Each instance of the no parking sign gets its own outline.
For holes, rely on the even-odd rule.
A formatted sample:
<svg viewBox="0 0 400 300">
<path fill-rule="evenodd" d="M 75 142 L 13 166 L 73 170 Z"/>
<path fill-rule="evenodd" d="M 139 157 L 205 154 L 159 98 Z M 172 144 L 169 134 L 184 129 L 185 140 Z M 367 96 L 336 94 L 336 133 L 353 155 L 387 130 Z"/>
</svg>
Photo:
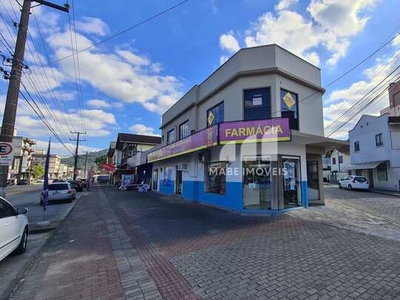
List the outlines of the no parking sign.
<svg viewBox="0 0 400 300">
<path fill-rule="evenodd" d="M 0 166 L 8 166 L 12 164 L 13 158 L 13 153 L 12 155 L 13 148 L 11 143 L 4 142 L 0 142 Z"/>
</svg>

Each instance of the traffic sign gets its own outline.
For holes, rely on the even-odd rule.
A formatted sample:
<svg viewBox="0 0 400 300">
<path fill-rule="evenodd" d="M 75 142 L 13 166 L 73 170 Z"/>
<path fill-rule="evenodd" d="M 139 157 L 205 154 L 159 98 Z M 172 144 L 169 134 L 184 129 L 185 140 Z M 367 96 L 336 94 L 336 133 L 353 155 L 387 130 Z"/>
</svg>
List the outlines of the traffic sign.
<svg viewBox="0 0 400 300">
<path fill-rule="evenodd" d="M 12 164 L 13 158 L 13 148 L 11 143 L 4 142 L 0 142 L 0 166 L 8 166 Z"/>
</svg>

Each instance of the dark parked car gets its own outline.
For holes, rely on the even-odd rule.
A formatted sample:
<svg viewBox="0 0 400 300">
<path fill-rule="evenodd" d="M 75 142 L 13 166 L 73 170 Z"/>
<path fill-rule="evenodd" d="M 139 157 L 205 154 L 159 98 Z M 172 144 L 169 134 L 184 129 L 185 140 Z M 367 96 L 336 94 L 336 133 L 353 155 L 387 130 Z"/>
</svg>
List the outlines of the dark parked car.
<svg viewBox="0 0 400 300">
<path fill-rule="evenodd" d="M 29 185 L 29 180 L 27 179 L 21 179 L 23 180 L 19 180 L 17 184 L 18 185 Z"/>
<path fill-rule="evenodd" d="M 72 180 L 70 181 L 69 181 L 72 187 L 73 188 L 78 192 L 83 192 L 85 185 L 83 181 L 79 180 Z"/>
</svg>

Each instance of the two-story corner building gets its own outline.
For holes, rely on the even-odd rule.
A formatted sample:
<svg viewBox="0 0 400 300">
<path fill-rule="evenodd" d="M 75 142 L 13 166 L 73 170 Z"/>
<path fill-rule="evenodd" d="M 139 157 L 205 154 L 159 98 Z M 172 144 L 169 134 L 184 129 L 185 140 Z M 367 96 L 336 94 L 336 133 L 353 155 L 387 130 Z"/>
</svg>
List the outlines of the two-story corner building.
<svg viewBox="0 0 400 300">
<path fill-rule="evenodd" d="M 351 160 L 351 164 L 348 168 L 353 174 L 365 176 L 369 181 L 371 187 L 377 189 L 395 190 L 400 191 L 400 117 L 387 114 L 379 116 L 363 115 L 353 129 L 349 131 Z"/>
<path fill-rule="evenodd" d="M 322 172 L 322 155 L 332 147 L 340 147 L 346 143 L 324 137 L 323 123 L 322 98 L 324 90 L 321 86 L 320 69 L 276 45 L 242 49 L 210 75 L 205 81 L 191 89 L 162 116 L 162 144 L 147 154 L 147 161 L 153 163 L 153 188 L 161 193 L 182 194 L 186 199 L 237 211 L 253 211 L 276 210 L 324 203 Z"/>
</svg>

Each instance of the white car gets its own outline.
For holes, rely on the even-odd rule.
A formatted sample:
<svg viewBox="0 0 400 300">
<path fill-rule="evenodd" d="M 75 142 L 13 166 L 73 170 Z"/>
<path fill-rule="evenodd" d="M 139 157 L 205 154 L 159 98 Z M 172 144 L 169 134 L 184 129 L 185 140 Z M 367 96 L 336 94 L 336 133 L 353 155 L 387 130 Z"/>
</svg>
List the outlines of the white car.
<svg viewBox="0 0 400 300">
<path fill-rule="evenodd" d="M 49 192 L 48 193 L 48 201 L 67 201 L 72 202 L 76 197 L 76 190 L 72 188 L 71 184 L 68 182 L 56 182 L 48 185 Z M 43 205 L 43 195 L 41 195 L 40 204 Z"/>
<path fill-rule="evenodd" d="M 368 181 L 365 177 L 361 176 L 351 175 L 350 176 L 340 179 L 338 184 L 339 186 L 339 188 L 347 188 L 348 190 L 359 189 L 369 190 L 369 185 Z"/>
<path fill-rule="evenodd" d="M 13 252 L 20 254 L 24 253 L 26 251 L 29 232 L 29 225 L 28 220 L 25 214 L 29 211 L 25 208 L 21 208 L 17 209 L 7 201 L 4 198 L 0 197 L 0 261 Z"/>
</svg>

